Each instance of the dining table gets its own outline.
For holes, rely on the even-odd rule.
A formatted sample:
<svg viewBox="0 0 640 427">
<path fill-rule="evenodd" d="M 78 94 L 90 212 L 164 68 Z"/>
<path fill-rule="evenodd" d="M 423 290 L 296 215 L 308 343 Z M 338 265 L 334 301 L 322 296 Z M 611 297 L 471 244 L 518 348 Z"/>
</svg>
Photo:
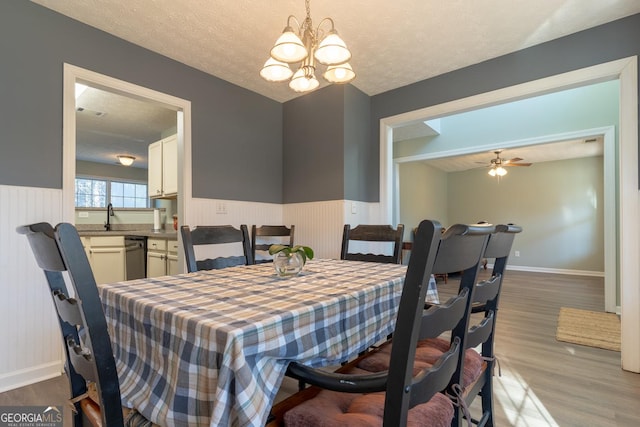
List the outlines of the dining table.
<svg viewBox="0 0 640 427">
<path fill-rule="evenodd" d="M 123 406 L 135 408 L 150 421 L 161 426 L 264 426 L 289 363 L 295 361 L 316 367 L 337 365 L 358 355 L 393 332 L 406 270 L 404 265 L 324 259 L 308 260 L 301 274 L 283 279 L 277 276 L 272 265 L 268 263 L 98 285 L 113 347 L 120 383 Z"/>
</svg>

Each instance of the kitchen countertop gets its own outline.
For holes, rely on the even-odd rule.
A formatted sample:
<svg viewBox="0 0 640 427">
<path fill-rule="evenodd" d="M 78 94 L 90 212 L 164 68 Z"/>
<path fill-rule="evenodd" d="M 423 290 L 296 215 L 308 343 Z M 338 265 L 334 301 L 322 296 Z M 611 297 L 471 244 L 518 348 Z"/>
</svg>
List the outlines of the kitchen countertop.
<svg viewBox="0 0 640 427">
<path fill-rule="evenodd" d="M 92 237 L 93 236 L 138 236 L 156 238 L 173 239 L 177 239 L 177 232 L 173 230 L 154 231 L 150 229 L 131 229 L 121 230 L 115 229 L 110 231 L 90 229 L 84 229 L 78 228 L 78 232 L 80 236 Z"/>
</svg>

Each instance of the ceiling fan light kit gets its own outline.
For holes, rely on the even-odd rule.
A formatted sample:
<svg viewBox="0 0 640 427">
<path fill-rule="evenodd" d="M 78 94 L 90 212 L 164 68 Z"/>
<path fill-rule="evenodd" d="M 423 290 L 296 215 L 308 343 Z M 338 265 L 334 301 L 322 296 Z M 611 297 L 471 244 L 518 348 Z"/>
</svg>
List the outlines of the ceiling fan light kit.
<svg viewBox="0 0 640 427">
<path fill-rule="evenodd" d="M 501 166 L 494 166 L 489 170 L 488 174 L 492 176 L 496 176 L 501 177 L 507 174 L 508 173 L 506 169 L 505 169 Z"/>
<path fill-rule="evenodd" d="M 266 80 L 272 82 L 282 82 L 290 79 L 289 85 L 291 89 L 297 92 L 305 92 L 314 90 L 320 85 L 315 75 L 316 67 L 316 61 L 328 67 L 322 76 L 329 82 L 343 84 L 352 81 L 356 75 L 352 67 L 348 62 L 351 58 L 351 53 L 337 31 L 331 18 L 324 18 L 314 30 L 310 14 L 310 0 L 305 0 L 306 17 L 302 24 L 292 14 L 288 17 L 286 26 L 270 51 L 270 57 L 265 63 L 259 74 Z M 325 21 L 331 25 L 330 30 L 325 33 L 321 28 Z M 291 70 L 290 64 L 302 63 L 295 73 Z M 293 20 L 297 26 L 297 30 L 291 25 Z"/>
<path fill-rule="evenodd" d="M 500 178 L 508 173 L 504 166 L 530 166 L 532 163 L 517 163 L 523 160 L 523 159 L 517 157 L 510 159 L 504 159 L 500 157 L 500 153 L 504 150 L 497 150 L 493 152 L 496 154 L 496 158 L 491 160 L 489 165 L 490 169 L 487 173 L 491 176 Z"/>
</svg>

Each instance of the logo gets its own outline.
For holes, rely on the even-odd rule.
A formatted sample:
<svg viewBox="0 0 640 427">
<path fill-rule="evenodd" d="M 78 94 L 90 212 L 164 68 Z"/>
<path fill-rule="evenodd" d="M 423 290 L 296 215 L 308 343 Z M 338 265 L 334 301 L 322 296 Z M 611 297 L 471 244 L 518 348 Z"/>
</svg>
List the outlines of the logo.
<svg viewBox="0 0 640 427">
<path fill-rule="evenodd" d="M 0 427 L 63 427 L 63 415 L 61 406 L 0 406 Z"/>
</svg>

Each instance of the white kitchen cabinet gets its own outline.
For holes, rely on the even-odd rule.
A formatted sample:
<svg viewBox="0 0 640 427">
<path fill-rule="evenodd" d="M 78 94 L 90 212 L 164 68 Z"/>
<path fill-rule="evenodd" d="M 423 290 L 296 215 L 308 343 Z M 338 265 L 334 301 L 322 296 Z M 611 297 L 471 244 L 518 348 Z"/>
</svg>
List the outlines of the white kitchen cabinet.
<svg viewBox="0 0 640 427">
<path fill-rule="evenodd" d="M 149 238 L 147 242 L 147 277 L 155 277 L 178 274 L 178 266 L 177 262 L 178 250 L 177 240 L 171 240 L 156 238 Z"/>
<path fill-rule="evenodd" d="M 179 274 L 178 267 L 178 244 L 177 240 L 167 240 L 167 274 L 172 275 Z"/>
<path fill-rule="evenodd" d="M 83 237 L 82 241 L 84 245 L 95 279 L 98 284 L 117 282 L 126 280 L 126 254 L 124 240 L 124 236 L 92 236 L 90 237 Z"/>
<path fill-rule="evenodd" d="M 165 196 L 176 196 L 178 191 L 178 152 L 177 135 L 173 135 L 163 140 L 163 155 L 162 159 L 163 181 L 163 192 Z"/>
<path fill-rule="evenodd" d="M 177 196 L 178 184 L 178 157 L 177 134 L 149 144 L 148 151 L 149 164 L 148 167 L 148 185 L 149 197 L 154 198 L 173 198 Z"/>
</svg>

